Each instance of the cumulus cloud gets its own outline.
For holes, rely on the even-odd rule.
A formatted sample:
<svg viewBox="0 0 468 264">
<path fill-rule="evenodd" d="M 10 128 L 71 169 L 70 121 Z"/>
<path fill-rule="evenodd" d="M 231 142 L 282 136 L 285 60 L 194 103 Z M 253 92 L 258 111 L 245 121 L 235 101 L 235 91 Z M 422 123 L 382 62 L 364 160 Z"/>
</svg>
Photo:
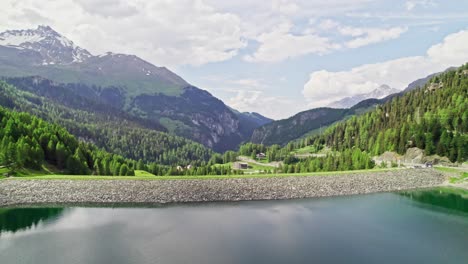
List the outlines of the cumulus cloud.
<svg viewBox="0 0 468 264">
<path fill-rule="evenodd" d="M 138 9 L 129 2 L 121 0 L 102 0 L 98 1 L 94 0 L 74 0 L 80 6 L 87 12 L 90 14 L 93 14 L 101 16 L 110 17 L 116 16 L 119 17 L 125 17 L 138 14 Z"/>
<path fill-rule="evenodd" d="M 287 22 L 280 25 L 271 32 L 262 34 L 256 39 L 260 44 L 260 46 L 254 54 L 245 56 L 244 59 L 250 62 L 276 62 L 291 58 L 297 57 L 305 54 L 314 53 L 322 55 L 340 47 L 338 44 L 334 44 L 327 38 L 312 34 L 308 35 L 296 35 L 291 33 L 290 31 L 293 25 Z"/>
<path fill-rule="evenodd" d="M 398 38 L 407 31 L 407 27 L 393 27 L 389 28 L 367 27 L 355 27 L 343 25 L 336 21 L 330 19 L 326 19 L 315 25 L 313 19 L 309 21 L 310 27 L 305 28 L 300 35 L 291 33 L 293 29 L 293 24 L 288 21 L 283 22 L 271 31 L 267 33 L 262 33 L 254 39 L 259 43 L 258 49 L 251 55 L 244 56 L 244 60 L 251 62 L 277 62 L 296 57 L 308 54 L 314 54 L 323 55 L 332 51 L 347 48 L 353 49 Z M 321 33 L 327 33 L 332 30 L 342 36 L 350 38 L 338 42 L 328 37 L 324 37 Z"/>
<path fill-rule="evenodd" d="M 432 73 L 441 71 L 451 66 L 458 66 L 468 61 L 468 46 L 464 45 L 468 42 L 468 30 L 464 30 L 447 36 L 441 43 L 434 45 L 428 49 L 425 56 L 418 56 L 408 57 L 372 64 L 368 64 L 353 68 L 347 71 L 332 72 L 325 70 L 317 71 L 310 74 L 309 81 L 304 85 L 303 94 L 309 103 L 309 107 L 315 107 L 324 106 L 334 101 L 357 94 L 371 91 L 381 85 L 386 84 L 392 87 L 403 89 L 411 82 L 419 78 L 424 77 Z"/>
<path fill-rule="evenodd" d="M 427 52 L 427 55 L 433 63 L 452 66 L 452 65 L 456 65 L 455 66 L 468 61 L 468 30 L 464 30 L 457 33 L 451 34 L 446 37 L 444 41 L 429 48 Z"/>
<path fill-rule="evenodd" d="M 0 30 L 10 29 L 33 28 L 37 26 L 26 13 L 34 12 L 37 17 L 46 17 L 51 20 L 48 24 L 78 44 L 96 54 L 108 51 L 123 53 L 135 54 L 148 60 L 158 65 L 175 66 L 180 65 L 198 65 L 227 60 L 235 56 L 239 50 L 247 45 L 242 33 L 240 17 L 235 14 L 220 11 L 201 0 L 190 0 L 170 1 L 162 0 L 146 1 L 76 0 L 44 1 L 26 0 L 22 1 L 10 0 L 3 0 L 0 4 L 3 14 L 0 18 Z"/>
<path fill-rule="evenodd" d="M 347 46 L 360 46 L 385 40 L 397 36 L 396 32 L 373 32 L 360 36 L 352 43 L 336 43 L 328 38 L 319 34 L 311 27 L 297 31 L 296 29 L 304 20 L 358 10 L 372 0 L 298 0 L 248 1 L 180 0 L 176 1 L 160 0 L 149 1 L 133 0 L 63 0 L 59 1 L 11 0 L 3 0 L 0 4 L 3 14 L 0 18 L 0 30 L 27 28 L 35 28 L 38 23 L 47 24 L 71 39 L 76 43 L 97 55 L 108 51 L 133 54 L 137 55 L 157 65 L 163 65 L 171 67 L 182 65 L 202 65 L 207 63 L 226 61 L 236 56 L 250 43 L 259 43 L 258 49 L 251 54 L 244 57 L 247 62 L 276 62 L 308 54 L 324 54 Z"/>
<path fill-rule="evenodd" d="M 233 97 L 229 98 L 226 102 L 228 105 L 240 111 L 256 112 L 264 114 L 268 117 L 275 119 L 279 119 L 287 117 L 305 109 L 301 109 L 301 105 L 297 103 L 297 101 L 289 98 L 278 96 L 273 96 L 266 92 L 262 91 L 250 90 L 252 91 L 244 90 L 238 90 Z"/>
<path fill-rule="evenodd" d="M 278 12 L 278 13 L 288 15 L 297 13 L 300 9 L 300 8 L 297 3 L 287 0 L 275 0 L 277 1 L 272 1 L 272 10 Z"/>
</svg>

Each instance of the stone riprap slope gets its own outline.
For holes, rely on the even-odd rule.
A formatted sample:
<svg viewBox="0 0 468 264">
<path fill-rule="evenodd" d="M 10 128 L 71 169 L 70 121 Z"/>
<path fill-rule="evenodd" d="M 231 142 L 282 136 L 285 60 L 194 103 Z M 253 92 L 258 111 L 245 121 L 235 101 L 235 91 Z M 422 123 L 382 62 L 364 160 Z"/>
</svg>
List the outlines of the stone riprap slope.
<svg viewBox="0 0 468 264">
<path fill-rule="evenodd" d="M 204 179 L 184 180 L 27 180 L 9 179 L 0 181 L 0 206 L 44 204 L 103 203 L 161 203 L 184 202 L 223 201 L 286 199 L 360 194 L 392 191 L 439 186 L 445 182 L 447 177 L 434 169 L 406 169 L 380 172 L 355 173 L 321 176 L 300 176 L 261 178 Z"/>
</svg>

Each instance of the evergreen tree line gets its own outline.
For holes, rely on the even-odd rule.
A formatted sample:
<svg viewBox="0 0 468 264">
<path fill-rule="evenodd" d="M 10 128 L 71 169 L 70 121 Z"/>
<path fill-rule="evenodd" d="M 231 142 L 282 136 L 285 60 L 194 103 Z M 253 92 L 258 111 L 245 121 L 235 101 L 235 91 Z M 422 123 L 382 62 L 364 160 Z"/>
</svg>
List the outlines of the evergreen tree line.
<svg viewBox="0 0 468 264">
<path fill-rule="evenodd" d="M 285 161 L 281 169 L 285 173 L 306 173 L 313 172 L 336 171 L 354 170 L 369 169 L 373 168 L 375 164 L 368 153 L 362 151 L 358 148 L 351 149 L 347 149 L 342 152 L 327 155 L 324 157 L 310 157 L 303 159 L 297 159 L 287 162 Z"/>
<path fill-rule="evenodd" d="M 182 164 L 200 165 L 211 158 L 214 152 L 200 144 L 184 138 L 157 131 L 160 127 L 147 121 L 143 121 L 106 105 L 95 102 L 88 98 L 79 96 L 60 86 L 52 87 L 38 85 L 33 87 L 35 91 L 44 97 L 31 93 L 29 76 L 25 78 L 16 78 L 15 81 L 25 89 L 30 89 L 25 91 L 19 89 L 0 80 L 0 105 L 8 108 L 31 113 L 49 122 L 59 124 L 82 141 L 92 143 L 108 152 L 118 154 L 127 158 L 137 160 L 141 159 L 148 164 L 154 162 L 162 165 L 175 166 Z"/>
<path fill-rule="evenodd" d="M 91 144 L 80 142 L 72 135 L 62 128 L 56 125 L 48 123 L 40 119 L 29 114 L 11 111 L 0 107 L 0 164 L 14 169 L 25 168 L 40 170 L 45 163 L 55 166 L 59 170 L 69 174 L 80 174 L 84 175 L 93 173 L 99 175 L 133 175 L 133 170 L 135 166 L 135 162 L 118 155 L 114 155 L 98 149 Z"/>
<path fill-rule="evenodd" d="M 450 71 L 435 77 L 425 86 L 394 98 L 385 104 L 378 106 L 374 110 L 359 116 L 355 116 L 326 130 L 324 134 L 307 138 L 302 143 L 310 144 L 319 148 L 325 145 L 331 147 L 335 150 L 341 152 L 354 147 L 373 155 L 379 155 L 386 151 L 394 151 L 400 154 L 404 154 L 408 148 L 417 147 L 424 150 L 426 155 L 431 155 L 435 154 L 448 157 L 452 162 L 465 162 L 468 157 L 468 75 L 464 70 L 468 70 L 468 63 L 456 70 Z"/>
<path fill-rule="evenodd" d="M 22 168 L 41 170 L 44 165 L 51 165 L 63 173 L 74 175 L 90 175 L 133 176 L 135 170 L 144 170 L 157 175 L 221 175 L 238 174 L 243 172 L 233 171 L 230 166 L 225 166 L 214 163 L 214 158 L 208 162 L 202 162 L 197 166 L 191 165 L 174 166 L 162 165 L 156 162 L 146 163 L 142 159 L 138 160 L 128 159 L 116 154 L 112 154 L 104 150 L 98 148 L 93 144 L 80 141 L 66 130 L 58 125 L 49 123 L 28 113 L 13 111 L 0 107 L 0 166 L 5 166 L 15 170 Z"/>
</svg>

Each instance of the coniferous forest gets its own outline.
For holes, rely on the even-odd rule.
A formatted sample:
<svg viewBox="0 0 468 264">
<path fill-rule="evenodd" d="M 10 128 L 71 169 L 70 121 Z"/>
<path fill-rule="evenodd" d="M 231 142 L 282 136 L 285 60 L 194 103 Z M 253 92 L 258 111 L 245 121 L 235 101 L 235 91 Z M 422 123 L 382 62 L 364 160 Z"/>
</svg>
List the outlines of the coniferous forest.
<svg viewBox="0 0 468 264">
<path fill-rule="evenodd" d="M 134 175 L 134 170 L 145 170 L 156 175 L 214 175 L 239 174 L 243 171 L 233 170 L 230 163 L 235 162 L 240 155 L 255 159 L 257 154 L 266 153 L 265 161 L 279 161 L 282 165 L 270 172 L 301 173 L 323 171 L 369 169 L 375 166 L 372 157 L 388 151 L 404 154 L 408 148 L 416 147 L 424 150 L 425 155 L 437 155 L 447 157 L 452 162 L 465 162 L 468 157 L 468 78 L 467 74 L 468 64 L 435 77 L 425 86 L 394 98 L 361 115 L 357 115 L 336 124 L 320 134 L 294 141 L 283 147 L 278 145 L 267 146 L 259 144 L 248 143 L 241 145 L 237 151 L 228 151 L 223 154 L 215 153 L 197 143 L 162 132 L 152 131 L 138 125 L 131 127 L 139 122 L 127 118 L 124 125 L 98 111 L 96 115 L 91 115 L 89 111 L 67 108 L 54 102 L 15 88 L 1 81 L 0 87 L 4 92 L 0 98 L 1 104 L 13 109 L 21 109 L 44 117 L 51 121 L 46 121 L 31 114 L 2 108 L 0 112 L 1 129 L 0 134 L 0 164 L 14 169 L 23 167 L 40 170 L 43 165 L 50 165 L 60 172 L 70 174 L 119 175 Z M 307 148 L 316 153 L 326 148 L 331 150 L 325 155 L 315 155 L 299 158 L 294 154 L 296 149 Z M 63 115 L 72 116 L 74 120 L 83 122 L 71 122 Z M 80 135 L 79 139 L 72 134 Z M 68 129 L 59 125 L 65 125 Z"/>
<path fill-rule="evenodd" d="M 403 155 L 409 147 L 417 147 L 424 150 L 426 156 L 435 154 L 448 157 L 453 162 L 464 162 L 468 157 L 468 76 L 467 72 L 468 64 L 455 70 L 449 71 L 432 79 L 430 83 L 421 88 L 410 92 L 402 96 L 397 96 L 390 101 L 363 115 L 353 117 L 347 121 L 338 124 L 329 129 L 322 135 L 306 139 L 316 145 L 327 145 L 340 152 L 350 149 L 357 148 L 372 155 L 379 155 L 386 151 L 393 151 Z"/>
<path fill-rule="evenodd" d="M 361 115 L 353 116 L 347 120 L 337 123 L 319 135 L 315 135 L 291 142 L 281 149 L 278 145 L 268 146 L 258 145 L 249 143 L 240 147 L 240 154 L 254 157 L 256 153 L 265 152 L 270 160 L 285 161 L 281 171 L 290 173 L 362 169 L 367 169 L 375 166 L 372 157 L 390 151 L 404 155 L 407 149 L 414 147 L 424 150 L 425 155 L 436 155 L 448 157 L 451 162 L 462 163 L 468 159 L 468 63 L 458 69 L 449 71 L 434 78 L 426 85 L 402 95 L 396 96 L 391 100 Z M 294 150 L 308 147 L 316 152 L 328 146 L 333 151 L 324 156 L 318 156 L 299 159 L 290 154 Z"/>
<path fill-rule="evenodd" d="M 118 154 L 131 159 L 138 160 L 142 159 L 145 163 L 156 162 L 163 165 L 172 165 L 189 164 L 198 165 L 209 160 L 213 152 L 209 149 L 200 144 L 184 138 L 163 132 L 159 125 L 129 115 L 110 106 L 76 94 L 72 90 L 78 90 L 83 87 L 69 85 L 64 87 L 50 84 L 50 82 L 42 79 L 34 84 L 34 78 L 17 78 L 9 80 L 23 89 L 0 81 L 0 106 L 6 107 L 20 111 L 28 112 L 49 122 L 59 124 L 82 141 L 92 143 L 108 152 Z"/>
<path fill-rule="evenodd" d="M 0 107 L 0 152 L 0 164 L 13 170 L 24 168 L 39 170 L 44 166 L 52 166 L 61 173 L 76 175 L 90 175 L 133 176 L 135 170 L 144 170 L 157 175 L 220 175 L 238 173 L 231 170 L 230 166 L 215 166 L 212 161 L 195 166 L 189 170 L 178 170 L 176 166 L 162 165 L 156 162 L 146 163 L 141 160 L 132 160 L 116 154 L 112 154 L 101 149 L 90 143 L 81 142 L 63 128 L 57 125 L 49 123 L 41 119 L 24 112 L 16 112 Z"/>
</svg>

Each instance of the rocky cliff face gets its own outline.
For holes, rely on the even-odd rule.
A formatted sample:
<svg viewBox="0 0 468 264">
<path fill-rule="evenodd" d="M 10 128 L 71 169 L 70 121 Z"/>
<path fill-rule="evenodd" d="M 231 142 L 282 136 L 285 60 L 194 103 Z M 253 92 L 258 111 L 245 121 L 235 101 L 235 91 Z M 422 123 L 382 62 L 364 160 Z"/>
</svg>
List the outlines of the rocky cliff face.
<svg viewBox="0 0 468 264">
<path fill-rule="evenodd" d="M 185 88 L 183 93 L 179 96 L 169 96 L 161 94 L 153 95 L 141 95 L 136 97 L 130 105 L 129 111 L 134 112 L 140 112 L 149 119 L 158 120 L 171 131 L 179 135 L 196 140 L 215 150 L 221 151 L 234 148 L 247 136 L 239 132 L 240 121 L 234 113 L 220 100 L 214 97 L 210 93 L 192 86 Z"/>
</svg>

